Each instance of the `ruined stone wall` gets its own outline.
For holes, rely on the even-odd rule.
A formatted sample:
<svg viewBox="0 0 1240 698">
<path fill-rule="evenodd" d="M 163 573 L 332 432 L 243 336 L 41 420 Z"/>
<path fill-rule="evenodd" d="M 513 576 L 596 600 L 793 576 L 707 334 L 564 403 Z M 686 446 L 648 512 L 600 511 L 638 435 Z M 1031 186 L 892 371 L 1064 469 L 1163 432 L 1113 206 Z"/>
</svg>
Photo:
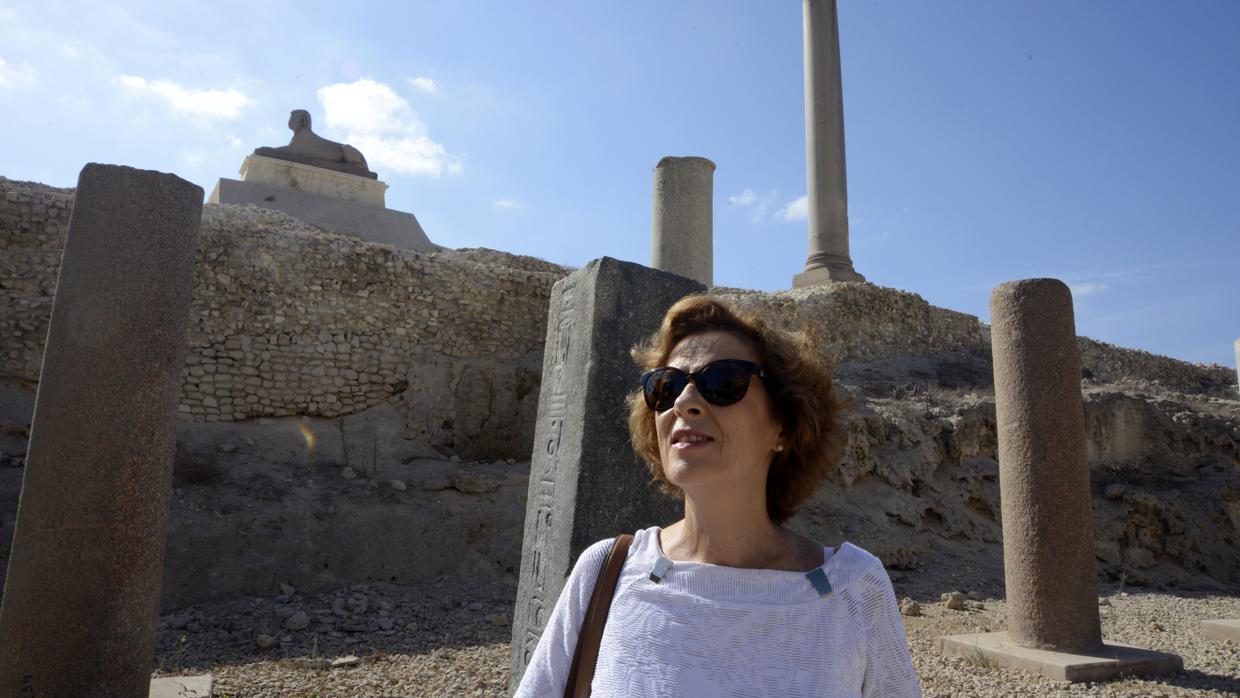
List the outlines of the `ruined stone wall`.
<svg viewBox="0 0 1240 698">
<path fill-rule="evenodd" d="M 1213 364 L 1193 364 L 1139 350 L 1125 348 L 1080 336 L 1077 343 L 1080 354 L 1084 378 L 1094 383 L 1115 383 L 1148 382 L 1188 394 L 1198 394 L 1231 399 L 1236 393 L 1237 375 L 1235 368 Z"/>
<path fill-rule="evenodd" d="M 407 415 L 406 436 L 466 457 L 527 457 L 536 408 L 550 287 L 569 270 L 538 260 L 483 249 L 421 254 L 324 232 L 273 210 L 210 204 L 204 209 L 190 338 L 179 410 L 183 421 L 227 421 L 300 415 L 332 417 L 356 413 L 393 399 Z M 773 293 L 717 288 L 715 292 L 762 311 L 776 322 L 805 331 L 841 362 L 866 362 L 894 356 L 928 356 L 960 351 L 989 356 L 989 330 L 973 316 L 932 306 L 915 294 L 864 284 L 841 284 Z M 0 178 L 0 378 L 36 384 L 73 191 Z M 1080 338 L 1085 378 L 1100 381 L 1150 381 L 1184 392 L 1231 395 L 1237 378 L 1231 368 L 1193 364 Z"/>
<path fill-rule="evenodd" d="M 715 289 L 716 293 L 787 328 L 807 333 L 815 343 L 839 362 L 863 362 L 898 356 L 925 356 L 963 350 L 989 350 L 988 340 L 977 317 L 933 306 L 916 294 L 868 284 L 834 284 L 772 293 L 766 293 L 737 289 Z"/>
<path fill-rule="evenodd" d="M 528 452 L 527 420 L 521 411 L 535 411 L 549 288 L 568 270 L 536 260 L 480 250 L 421 254 L 320 231 L 276 211 L 229 205 L 207 205 L 204 210 L 187 355 L 179 406 L 181 419 L 206 422 L 299 415 L 330 417 L 360 412 L 398 395 L 420 418 L 409 430 L 439 445 L 462 424 L 487 421 L 487 415 L 453 413 L 487 408 L 489 404 L 506 405 L 502 419 L 491 419 L 491 429 L 508 434 L 495 456 Z M 74 192 L 0 179 L 0 377 L 37 383 L 60 257 Z M 452 401 L 463 380 L 469 400 Z"/>
</svg>

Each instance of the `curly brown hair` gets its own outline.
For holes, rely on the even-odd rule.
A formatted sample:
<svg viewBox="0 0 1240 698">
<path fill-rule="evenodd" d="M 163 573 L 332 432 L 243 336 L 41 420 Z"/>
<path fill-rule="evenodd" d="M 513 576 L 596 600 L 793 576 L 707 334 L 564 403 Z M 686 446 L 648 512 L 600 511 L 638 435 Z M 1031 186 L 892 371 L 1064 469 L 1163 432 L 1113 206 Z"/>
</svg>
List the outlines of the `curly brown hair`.
<svg viewBox="0 0 1240 698">
<path fill-rule="evenodd" d="M 757 353 L 759 364 L 773 380 L 768 382 L 773 413 L 783 429 L 785 450 L 774 453 L 766 484 L 766 505 L 770 520 L 779 525 L 791 517 L 838 462 L 848 438 L 842 416 L 852 399 L 838 394 L 832 380 L 832 361 L 815 348 L 806 335 L 773 328 L 756 315 L 710 295 L 692 295 L 678 301 L 668 310 L 658 330 L 646 342 L 633 348 L 632 356 L 643 371 L 663 366 L 676 346 L 686 337 L 710 331 L 727 331 L 750 343 Z M 664 492 L 683 500 L 683 490 L 668 480 L 662 466 L 653 410 L 647 406 L 640 388 L 630 395 L 630 436 L 636 453 L 643 459 Z"/>
</svg>

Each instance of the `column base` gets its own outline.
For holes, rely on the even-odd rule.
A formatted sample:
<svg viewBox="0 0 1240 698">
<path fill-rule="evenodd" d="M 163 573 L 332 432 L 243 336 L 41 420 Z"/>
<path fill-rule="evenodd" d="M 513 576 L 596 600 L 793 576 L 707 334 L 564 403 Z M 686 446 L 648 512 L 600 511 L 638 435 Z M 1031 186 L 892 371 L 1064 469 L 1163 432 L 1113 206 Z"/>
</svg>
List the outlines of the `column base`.
<svg viewBox="0 0 1240 698">
<path fill-rule="evenodd" d="M 793 276 L 793 288 L 797 288 L 839 282 L 864 282 L 865 278 L 854 270 L 850 266 L 827 266 L 808 269 Z"/>
<path fill-rule="evenodd" d="M 1219 641 L 1225 641 L 1230 640 L 1240 645 L 1240 619 L 1217 619 L 1215 620 L 1203 620 L 1200 627 L 1202 636 L 1207 639 Z"/>
<path fill-rule="evenodd" d="M 1043 650 L 1021 647 L 1009 641 L 1005 632 L 945 636 L 939 639 L 941 654 L 975 660 L 982 665 L 1021 669 L 1062 681 L 1076 682 L 1099 681 L 1110 679 L 1120 675 L 1150 675 L 1174 673 L 1182 670 L 1183 662 L 1179 656 L 1117 643 L 1106 643 L 1096 652 L 1080 654 Z"/>
<path fill-rule="evenodd" d="M 211 674 L 197 676 L 156 678 L 151 680 L 149 698 L 211 698 L 213 691 L 213 678 Z"/>
</svg>

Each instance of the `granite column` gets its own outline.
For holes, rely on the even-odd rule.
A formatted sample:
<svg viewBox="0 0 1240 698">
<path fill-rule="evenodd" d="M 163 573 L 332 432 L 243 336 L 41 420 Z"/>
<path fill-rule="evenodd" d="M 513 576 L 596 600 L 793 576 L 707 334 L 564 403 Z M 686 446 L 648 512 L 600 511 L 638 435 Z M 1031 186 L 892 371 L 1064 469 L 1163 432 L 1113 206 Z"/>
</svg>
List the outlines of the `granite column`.
<svg viewBox="0 0 1240 698">
<path fill-rule="evenodd" d="M 203 189 L 172 175 L 123 167 L 89 164 L 82 170 L 66 239 L 44 354 L 0 619 L 0 696 L 145 696 L 149 690 L 164 554 L 175 432 L 175 418 L 191 303 Z"/>
<path fill-rule="evenodd" d="M 990 301 L 995 389 L 1009 638 L 1023 647 L 1072 652 L 1088 652 L 1102 646 L 1097 590 L 1090 483 L 1080 371 L 1071 294 L 1067 286 L 1055 279 L 1031 279 L 1002 284 L 993 290 Z"/>
<path fill-rule="evenodd" d="M 713 175 L 716 164 L 703 157 L 664 157 L 654 169 L 654 202 L 651 267 L 693 279 L 708 287 L 713 284 Z"/>
</svg>

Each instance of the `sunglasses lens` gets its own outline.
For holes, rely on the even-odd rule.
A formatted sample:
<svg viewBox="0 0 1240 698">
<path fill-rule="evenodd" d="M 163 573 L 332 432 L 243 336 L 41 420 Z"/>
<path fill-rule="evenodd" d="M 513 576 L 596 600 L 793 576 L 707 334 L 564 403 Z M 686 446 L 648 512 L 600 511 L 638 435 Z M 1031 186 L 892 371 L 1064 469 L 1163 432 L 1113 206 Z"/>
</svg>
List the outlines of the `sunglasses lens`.
<svg viewBox="0 0 1240 698">
<path fill-rule="evenodd" d="M 709 364 L 695 378 L 695 382 L 704 399 L 715 405 L 730 405 L 744 398 L 748 388 L 750 375 L 744 366 L 726 361 L 722 361 Z"/>
<path fill-rule="evenodd" d="M 758 367 L 750 362 L 730 359 L 713 362 L 692 375 L 692 379 L 703 399 L 712 404 L 723 406 L 735 403 L 743 399 L 748 390 L 751 375 L 758 371 Z M 648 408 L 661 412 L 671 408 L 688 384 L 691 375 L 679 369 L 667 367 L 651 370 L 642 377 L 643 395 Z"/>
<path fill-rule="evenodd" d="M 660 368 L 649 372 L 643 378 L 643 390 L 646 403 L 649 408 L 658 411 L 664 411 L 671 408 L 687 384 L 687 377 L 684 372 L 673 368 Z"/>
</svg>

